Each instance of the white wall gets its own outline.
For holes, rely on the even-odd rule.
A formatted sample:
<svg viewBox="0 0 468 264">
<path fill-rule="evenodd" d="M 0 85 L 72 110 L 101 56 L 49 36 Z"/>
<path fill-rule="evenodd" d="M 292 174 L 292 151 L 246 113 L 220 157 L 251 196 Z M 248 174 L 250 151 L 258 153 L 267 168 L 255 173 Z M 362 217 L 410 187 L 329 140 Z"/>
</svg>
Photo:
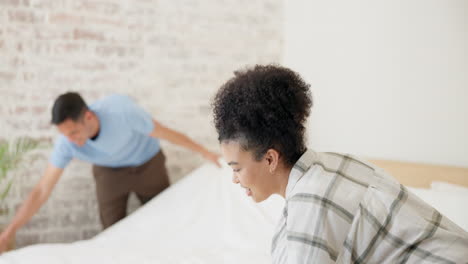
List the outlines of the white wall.
<svg viewBox="0 0 468 264">
<path fill-rule="evenodd" d="M 189 136 L 212 150 L 219 150 L 216 133 L 212 123 L 210 100 L 223 82 L 237 69 L 247 64 L 279 62 L 283 46 L 281 25 L 283 25 L 282 0 L 257 1 L 241 0 L 209 0 L 161 1 L 107 0 L 103 1 L 69 0 L 0 1 L 0 138 L 9 140 L 19 136 L 29 136 L 50 141 L 59 133 L 50 123 L 50 109 L 54 99 L 61 93 L 71 90 L 80 92 L 88 103 L 114 92 L 130 95 L 160 122 Z M 100 229 L 94 185 L 90 164 L 73 161 L 67 169 L 47 202 L 25 227 L 19 230 L 16 237 L 16 247 L 39 243 L 68 242 L 93 237 Z M 8 177 L 15 177 L 11 191 L 1 207 L 14 212 L 38 181 L 47 163 L 51 148 L 42 149 L 36 160 Z M 177 180 L 205 162 L 201 156 L 163 140 L 163 147 L 171 180 Z M 10 221 L 12 216 L 0 215 L 0 226 Z M 130 208 L 135 210 L 135 204 L 131 198 Z"/>
<path fill-rule="evenodd" d="M 373 0 L 341 1 L 294 0 L 285 2 L 285 39 L 284 64 L 299 72 L 311 84 L 315 102 L 309 128 L 309 141 L 311 146 L 320 151 L 340 151 L 371 157 L 463 166 L 468 167 L 468 1 L 418 0 L 377 1 Z"/>
</svg>

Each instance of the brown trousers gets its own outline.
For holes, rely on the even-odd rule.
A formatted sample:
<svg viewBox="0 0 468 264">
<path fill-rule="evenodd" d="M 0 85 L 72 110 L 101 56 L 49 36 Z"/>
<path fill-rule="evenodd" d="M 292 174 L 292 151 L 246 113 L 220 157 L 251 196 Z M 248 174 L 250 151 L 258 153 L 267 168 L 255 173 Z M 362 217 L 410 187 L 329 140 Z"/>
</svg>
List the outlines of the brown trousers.
<svg viewBox="0 0 468 264">
<path fill-rule="evenodd" d="M 101 221 L 104 229 L 119 221 L 127 215 L 127 203 L 130 193 L 134 192 L 142 204 L 144 204 L 169 186 L 169 180 L 165 163 L 165 157 L 162 150 L 148 161 L 140 166 L 134 167 L 111 168 L 94 165 L 93 172 L 96 184 L 97 197 Z"/>
</svg>

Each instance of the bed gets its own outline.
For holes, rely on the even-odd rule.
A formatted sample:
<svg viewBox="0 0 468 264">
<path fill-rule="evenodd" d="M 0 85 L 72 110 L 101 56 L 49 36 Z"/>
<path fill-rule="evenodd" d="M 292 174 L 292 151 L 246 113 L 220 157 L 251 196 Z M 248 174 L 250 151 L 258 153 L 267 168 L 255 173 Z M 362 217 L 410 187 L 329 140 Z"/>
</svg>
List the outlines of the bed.
<svg viewBox="0 0 468 264">
<path fill-rule="evenodd" d="M 231 169 L 226 165 L 219 169 L 207 163 L 191 173 L 154 199 L 123 220 L 91 239 L 67 244 L 43 244 L 31 246 L 5 253 L 0 258 L 0 264 L 45 263 L 49 264 L 96 263 L 166 263 L 208 264 L 215 263 L 271 263 L 270 254 L 270 243 L 274 227 L 284 202 L 279 196 L 274 196 L 262 203 L 256 204 L 247 197 L 242 189 L 231 183 Z M 468 169 L 378 160 L 372 162 L 387 170 L 418 195 L 466 230 L 468 230 L 468 214 L 459 209 L 468 202 Z"/>
</svg>

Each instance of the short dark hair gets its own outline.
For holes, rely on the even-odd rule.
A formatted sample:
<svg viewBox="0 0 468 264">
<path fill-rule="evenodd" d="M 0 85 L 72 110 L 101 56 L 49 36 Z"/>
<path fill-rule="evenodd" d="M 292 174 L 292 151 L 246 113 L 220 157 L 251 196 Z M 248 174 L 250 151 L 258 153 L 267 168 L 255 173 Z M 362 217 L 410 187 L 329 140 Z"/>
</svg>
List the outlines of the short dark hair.
<svg viewBox="0 0 468 264">
<path fill-rule="evenodd" d="M 248 151 L 252 150 L 256 160 L 260 160 L 269 148 L 273 148 L 283 155 L 286 165 L 293 166 L 300 157 L 306 151 L 305 140 L 305 123 L 312 107 L 312 97 L 309 87 L 297 73 L 287 68 L 276 65 L 256 65 L 255 67 L 235 72 L 235 76 L 226 82 L 216 94 L 212 103 L 213 108 L 214 122 L 220 142 L 234 140 L 238 140 L 243 149 Z"/>
<path fill-rule="evenodd" d="M 56 99 L 52 108 L 52 117 L 51 124 L 57 125 L 69 119 L 70 119 L 76 122 L 80 119 L 85 111 L 89 109 L 87 105 L 83 99 L 78 93 L 74 92 L 68 92 L 61 95 Z"/>
</svg>

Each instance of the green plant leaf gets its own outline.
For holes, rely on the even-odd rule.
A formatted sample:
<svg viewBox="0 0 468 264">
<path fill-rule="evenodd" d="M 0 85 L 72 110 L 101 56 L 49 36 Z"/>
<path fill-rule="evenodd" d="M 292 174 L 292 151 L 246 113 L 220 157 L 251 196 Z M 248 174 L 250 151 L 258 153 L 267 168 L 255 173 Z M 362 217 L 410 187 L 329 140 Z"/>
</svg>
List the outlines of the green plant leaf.
<svg viewBox="0 0 468 264">
<path fill-rule="evenodd" d="M 13 143 L 4 140 L 0 140 L 0 197 L 0 201 L 4 200 L 10 191 L 13 180 L 9 180 L 9 181 L 5 183 L 7 176 L 9 171 L 17 168 L 20 162 L 23 158 L 26 153 L 30 151 L 39 147 L 40 143 L 39 141 L 31 138 L 24 137 L 16 139 Z M 6 186 L 2 188 L 3 184 L 6 184 Z"/>
</svg>

